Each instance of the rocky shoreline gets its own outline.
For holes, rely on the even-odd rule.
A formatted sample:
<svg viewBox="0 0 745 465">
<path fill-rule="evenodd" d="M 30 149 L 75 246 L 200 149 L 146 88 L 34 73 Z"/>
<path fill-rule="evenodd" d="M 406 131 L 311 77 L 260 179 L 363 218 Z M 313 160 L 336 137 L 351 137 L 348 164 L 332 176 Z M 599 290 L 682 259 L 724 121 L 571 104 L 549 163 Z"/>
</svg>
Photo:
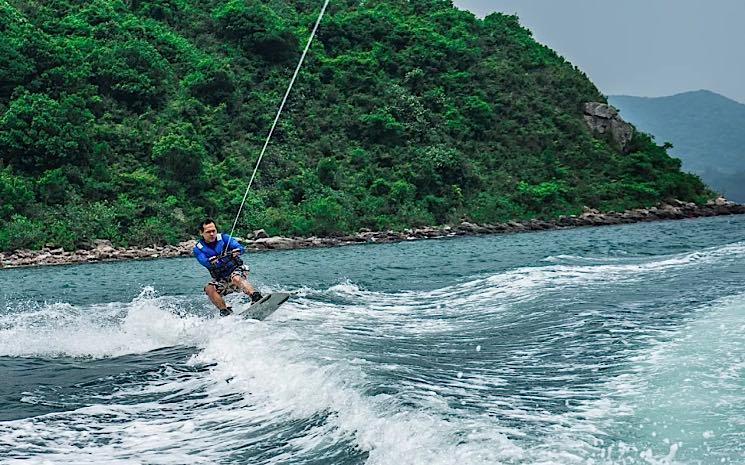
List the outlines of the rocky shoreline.
<svg viewBox="0 0 745 465">
<path fill-rule="evenodd" d="M 564 216 L 551 220 L 537 220 L 513 221 L 497 224 L 476 224 L 465 221 L 457 225 L 408 229 L 401 231 L 385 231 L 377 232 L 366 230 L 351 235 L 332 237 L 270 237 L 262 230 L 255 231 L 250 237 L 238 238 L 247 250 L 281 250 L 316 247 L 328 247 L 366 243 L 382 243 L 453 236 L 509 233 L 570 228 L 588 226 L 598 226 L 725 215 L 745 214 L 745 205 L 733 203 L 720 197 L 703 205 L 675 201 L 647 209 L 635 209 L 619 213 L 613 212 L 604 213 L 588 208 L 580 215 Z M 115 248 L 108 240 L 97 240 L 94 247 L 88 250 L 66 251 L 62 249 L 22 250 L 0 253 L 0 268 L 98 262 L 107 261 L 191 256 L 195 240 L 190 240 L 174 245 L 128 248 Z"/>
</svg>

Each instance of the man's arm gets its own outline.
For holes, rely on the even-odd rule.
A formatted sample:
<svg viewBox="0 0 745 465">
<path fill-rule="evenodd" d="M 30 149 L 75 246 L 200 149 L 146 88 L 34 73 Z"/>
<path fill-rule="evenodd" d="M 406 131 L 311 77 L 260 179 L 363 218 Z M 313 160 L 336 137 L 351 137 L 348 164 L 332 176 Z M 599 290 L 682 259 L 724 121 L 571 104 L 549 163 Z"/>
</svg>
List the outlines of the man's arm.
<svg viewBox="0 0 745 465">
<path fill-rule="evenodd" d="M 228 243 L 228 250 L 233 250 L 238 249 L 240 254 L 243 254 L 245 250 L 243 246 L 234 238 L 228 235 L 224 235 L 228 238 L 227 245 Z"/>
<path fill-rule="evenodd" d="M 200 264 L 209 269 L 211 268 L 210 260 L 209 259 L 205 253 L 197 247 L 195 246 L 193 250 L 193 252 L 196 258 Z"/>
</svg>

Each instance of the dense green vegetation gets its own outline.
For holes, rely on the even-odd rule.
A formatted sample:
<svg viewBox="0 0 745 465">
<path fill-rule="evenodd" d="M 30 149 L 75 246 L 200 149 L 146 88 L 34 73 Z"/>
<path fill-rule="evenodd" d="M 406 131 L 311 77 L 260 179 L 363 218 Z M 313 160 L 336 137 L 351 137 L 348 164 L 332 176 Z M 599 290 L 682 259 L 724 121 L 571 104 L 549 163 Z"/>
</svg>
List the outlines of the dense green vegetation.
<svg viewBox="0 0 745 465">
<path fill-rule="evenodd" d="M 669 197 L 701 202 L 709 193 L 697 178 L 680 172 L 680 163 L 645 135 L 636 135 L 629 154 L 622 153 L 609 139 L 590 135 L 581 118 L 582 102 L 605 100 L 586 76 L 549 49 L 535 42 L 514 16 L 494 14 L 481 20 L 443 0 L 333 0 L 280 121 L 239 225 L 238 234 L 262 227 L 272 234 L 308 235 L 438 224 L 465 219 L 482 222 L 576 213 L 585 205 L 611 211 L 652 204 Z M 193 235 L 197 219 L 212 214 L 226 229 L 232 221 L 262 144 L 322 2 L 301 0 L 9 0 L 0 5 L 0 249 L 49 245 L 78 248 L 96 238 L 108 238 L 119 244 L 171 243 Z"/>
<path fill-rule="evenodd" d="M 626 96 L 608 96 L 609 103 L 621 110 L 621 115 L 642 130 L 653 135 L 658 142 L 671 142 L 674 146 L 669 152 L 683 161 L 683 169 L 698 175 L 711 187 L 733 201 L 745 202 L 745 157 L 745 105 L 710 91 L 701 90 L 664 97 L 651 98 Z"/>
</svg>

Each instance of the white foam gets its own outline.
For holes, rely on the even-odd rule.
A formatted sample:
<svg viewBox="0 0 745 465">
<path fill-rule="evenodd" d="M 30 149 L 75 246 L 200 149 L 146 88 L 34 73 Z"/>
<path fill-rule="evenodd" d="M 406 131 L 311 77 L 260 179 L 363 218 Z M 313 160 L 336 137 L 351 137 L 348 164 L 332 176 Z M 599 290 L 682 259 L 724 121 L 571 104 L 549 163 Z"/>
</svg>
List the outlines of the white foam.
<svg viewBox="0 0 745 465">
<path fill-rule="evenodd" d="M 737 438 L 732 436 L 732 426 L 742 418 L 743 409 L 736 407 L 745 401 L 745 391 L 741 376 L 731 376 L 733 372 L 741 372 L 745 358 L 745 294 L 720 299 L 699 309 L 695 314 L 696 318 L 686 325 L 656 334 L 657 341 L 645 346 L 634 356 L 630 356 L 631 370 L 607 380 L 595 391 L 599 399 L 579 402 L 578 406 L 564 415 L 554 439 L 543 444 L 549 454 L 565 449 L 567 438 L 584 442 L 580 448 L 582 461 L 599 459 L 600 464 L 635 463 L 662 465 L 684 463 L 710 463 L 729 460 L 724 456 L 715 459 L 710 456 L 710 441 L 729 438 L 734 442 L 720 447 L 722 451 L 737 450 Z M 644 439 L 632 444 L 604 438 L 622 437 L 631 442 L 637 434 Z"/>
<path fill-rule="evenodd" d="M 233 318 L 208 321 L 191 335 L 201 350 L 189 362 L 196 366 L 210 365 L 211 370 L 191 379 L 164 379 L 118 392 L 111 401 L 147 394 L 179 395 L 192 392 L 205 392 L 195 400 L 181 400 L 174 405 L 153 401 L 123 405 L 111 403 L 0 424 L 0 441 L 26 449 L 41 461 L 73 463 L 167 463 L 220 462 L 230 457 L 230 445 L 246 441 L 246 433 L 257 426 L 272 431 L 284 422 L 322 416 L 327 420 L 289 442 L 293 456 L 312 453 L 332 441 L 346 440 L 369 454 L 367 462 L 372 465 L 398 463 L 435 465 L 452 463 L 491 464 L 514 461 L 523 456 L 523 450 L 513 443 L 488 416 L 464 418 L 449 410 L 433 391 L 430 408 L 413 410 L 397 404 L 396 399 L 385 395 L 367 396 L 364 372 L 335 357 L 332 352 L 319 352 L 291 329 Z M 242 396 L 226 404 L 216 403 L 219 399 L 238 394 Z M 162 328 L 158 328 L 147 337 L 162 340 Z M 266 441 L 277 440 L 274 432 Z"/>
<path fill-rule="evenodd" d="M 745 248 L 739 245 L 635 263 L 572 266 L 560 265 L 521 268 L 431 291 L 372 292 L 347 281 L 323 290 L 303 289 L 274 316 L 282 322 L 300 317 L 299 325 L 251 322 L 236 317 L 217 319 L 179 313 L 177 299 L 158 297 L 148 288 L 133 302 L 84 307 L 55 304 L 0 316 L 0 355 L 106 357 L 141 352 L 184 343 L 198 348 L 191 365 L 213 367 L 187 379 L 167 378 L 119 391 L 110 399 L 123 404 L 100 405 L 0 424 L 0 442 L 28 448 L 40 461 L 86 463 L 212 463 L 230 460 L 230 447 L 247 442 L 246 432 L 255 432 L 250 441 L 273 440 L 286 422 L 323 418 L 277 451 L 277 462 L 323 449 L 330 442 L 347 441 L 369 454 L 368 464 L 446 464 L 539 463 L 543 464 L 636 463 L 675 463 L 688 446 L 672 441 L 647 450 L 604 441 L 645 403 L 638 398 L 651 394 L 649 381 L 684 356 L 666 338 L 656 350 L 643 352 L 636 361 L 645 369 L 625 374 L 586 392 L 592 401 L 580 402 L 564 415 L 525 409 L 514 399 L 489 397 L 487 389 L 503 382 L 494 374 L 453 371 L 453 379 L 436 386 L 414 382 L 415 394 L 401 396 L 367 395 L 371 389 L 363 361 L 357 362 L 336 335 L 356 327 L 397 340 L 458 329 L 465 319 L 482 312 L 490 318 L 506 309 L 496 302 L 526 300 L 560 286 L 643 279 L 661 271 L 675 270 L 724 257 L 741 257 Z M 699 347 L 713 344 L 718 348 L 707 355 L 720 356 L 725 345 L 703 338 L 731 322 L 734 314 L 724 311 L 715 325 L 695 324 L 681 333 L 681 340 Z M 529 433 L 501 426 L 494 412 L 519 422 L 546 425 L 547 437 L 529 446 L 514 440 Z M 736 382 L 743 360 L 734 358 L 715 373 L 722 383 Z M 186 399 L 172 404 L 150 400 L 130 405 L 123 402 L 137 396 Z M 698 440 L 715 440 L 722 435 L 720 428 L 709 425 L 697 434 Z M 448 407 L 454 392 L 463 405 L 477 406 L 480 413 Z M 468 348 L 475 355 L 486 358 L 492 346 L 475 344 Z M 319 303 L 323 295 L 341 298 L 343 304 Z M 555 396 L 567 395 L 557 387 Z M 661 389 L 669 398 L 673 391 Z"/>
<path fill-rule="evenodd" d="M 159 348 L 194 343 L 188 337 L 191 329 L 202 324 L 203 320 L 197 317 L 179 317 L 168 307 L 173 307 L 172 299 L 157 297 L 152 288 L 145 288 L 139 296 L 129 303 L 116 303 L 78 307 L 63 303 L 47 304 L 28 309 L 20 308 L 13 312 L 4 314 L 0 323 L 0 355 L 13 356 L 36 356 L 109 357 L 135 353 L 143 353 Z"/>
<path fill-rule="evenodd" d="M 637 258 L 632 261 L 624 259 L 619 263 L 568 265 L 559 264 L 537 267 L 522 267 L 458 284 L 428 291 L 407 291 L 388 293 L 365 290 L 347 281 L 323 290 L 304 289 L 296 296 L 303 297 L 330 294 L 343 299 L 346 311 L 353 312 L 362 307 L 367 314 L 375 313 L 379 319 L 389 317 L 398 321 L 414 314 L 420 323 L 424 317 L 451 316 L 470 317 L 474 311 L 481 315 L 500 312 L 504 309 L 503 302 L 523 302 L 541 298 L 543 294 L 571 286 L 576 287 L 590 285 L 646 281 L 651 276 L 658 277 L 660 273 L 726 260 L 740 260 L 745 258 L 745 243 L 739 243 L 664 257 Z M 449 323 L 442 326 L 442 330 L 452 329 Z M 416 326 L 415 331 L 426 329 Z"/>
<path fill-rule="evenodd" d="M 369 464 L 408 463 L 412 464 L 479 463 L 497 463 L 522 456 L 522 450 L 501 433 L 497 425 L 488 420 L 445 418 L 438 412 L 414 411 L 396 406 L 396 400 L 384 395 L 369 397 L 360 393 L 364 390 L 364 374 L 341 360 L 335 362 L 329 354 L 310 353 L 306 345 L 291 332 L 271 330 L 262 325 L 254 325 L 249 339 L 239 327 L 213 340 L 194 359 L 193 363 L 209 363 L 218 362 L 213 374 L 218 379 L 231 379 L 231 385 L 251 394 L 253 399 L 293 416 L 303 418 L 330 411 L 329 422 L 345 436 L 351 437 L 360 448 L 369 452 Z M 319 444 L 306 436 L 303 447 L 314 448 Z M 325 364 L 318 364 L 319 360 L 326 360 Z"/>
</svg>

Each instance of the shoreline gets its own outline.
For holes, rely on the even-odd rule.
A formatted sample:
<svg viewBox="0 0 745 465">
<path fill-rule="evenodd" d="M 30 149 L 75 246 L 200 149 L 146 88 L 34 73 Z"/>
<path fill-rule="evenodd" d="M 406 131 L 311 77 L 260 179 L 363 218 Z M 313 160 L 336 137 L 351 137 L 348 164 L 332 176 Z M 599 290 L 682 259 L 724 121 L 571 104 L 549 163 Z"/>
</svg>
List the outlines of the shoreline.
<svg viewBox="0 0 745 465">
<path fill-rule="evenodd" d="M 532 231 L 563 229 L 591 226 L 600 226 L 740 214 L 745 214 L 745 204 L 730 202 L 720 197 L 703 205 L 676 201 L 645 209 L 634 209 L 619 213 L 615 212 L 602 213 L 593 209 L 587 209 L 580 215 L 563 216 L 550 220 L 534 219 L 495 224 L 477 224 L 464 221 L 454 226 L 449 225 L 406 229 L 402 231 L 376 231 L 362 230 L 355 234 L 326 237 L 295 237 L 269 236 L 262 230 L 255 231 L 250 237 L 237 238 L 248 251 L 275 250 L 285 250 L 305 248 L 332 247 L 368 243 L 384 243 L 457 236 L 503 234 Z M 0 268 L 13 268 L 33 266 L 61 265 L 110 261 L 181 257 L 191 256 L 195 240 L 183 241 L 177 245 L 155 246 L 133 248 L 115 247 L 107 240 L 96 240 L 93 248 L 66 252 L 62 248 L 34 250 L 20 250 L 0 253 Z"/>
</svg>

